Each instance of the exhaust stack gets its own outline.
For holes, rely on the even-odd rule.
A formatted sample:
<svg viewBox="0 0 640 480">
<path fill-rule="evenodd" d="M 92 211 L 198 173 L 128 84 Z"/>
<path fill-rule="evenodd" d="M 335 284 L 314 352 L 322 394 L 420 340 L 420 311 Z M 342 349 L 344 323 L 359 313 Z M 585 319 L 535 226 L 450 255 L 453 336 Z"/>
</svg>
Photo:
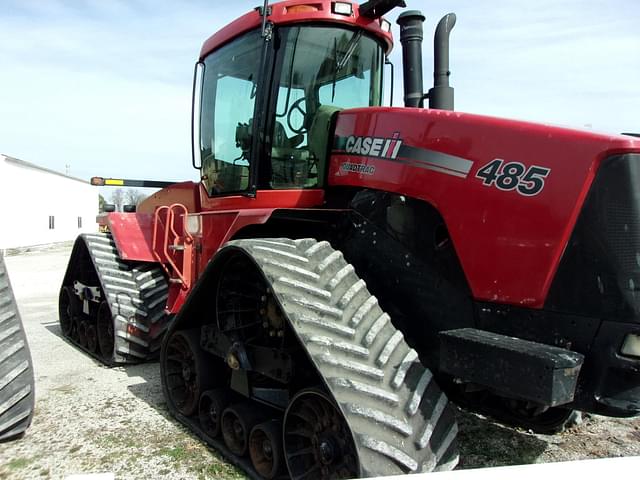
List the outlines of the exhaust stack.
<svg viewBox="0 0 640 480">
<path fill-rule="evenodd" d="M 420 11 L 415 10 L 402 13 L 397 19 L 397 23 L 400 27 L 400 39 L 402 46 L 403 65 L 404 97 L 405 107 L 421 108 L 423 104 L 424 93 L 423 88 L 422 61 L 422 51 L 423 29 L 422 25 L 425 20 L 424 16 Z"/>
<path fill-rule="evenodd" d="M 456 15 L 453 13 L 449 13 L 442 18 L 437 26 L 434 39 L 434 86 L 430 89 L 428 94 L 429 102 L 429 108 L 448 110 L 454 110 L 454 89 L 449 86 L 449 77 L 451 73 L 449 69 L 449 36 L 456 22 Z"/>
</svg>

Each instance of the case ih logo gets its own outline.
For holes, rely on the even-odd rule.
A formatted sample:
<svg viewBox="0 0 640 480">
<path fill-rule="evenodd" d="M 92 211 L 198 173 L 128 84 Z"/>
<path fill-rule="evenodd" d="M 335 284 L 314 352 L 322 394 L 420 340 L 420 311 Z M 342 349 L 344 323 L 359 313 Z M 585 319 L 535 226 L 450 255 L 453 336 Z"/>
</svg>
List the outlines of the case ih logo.
<svg viewBox="0 0 640 480">
<path fill-rule="evenodd" d="M 345 148 L 346 153 L 365 156 L 387 158 L 392 159 L 396 158 L 402 144 L 399 132 L 395 132 L 391 138 L 349 136 L 346 141 Z"/>
</svg>

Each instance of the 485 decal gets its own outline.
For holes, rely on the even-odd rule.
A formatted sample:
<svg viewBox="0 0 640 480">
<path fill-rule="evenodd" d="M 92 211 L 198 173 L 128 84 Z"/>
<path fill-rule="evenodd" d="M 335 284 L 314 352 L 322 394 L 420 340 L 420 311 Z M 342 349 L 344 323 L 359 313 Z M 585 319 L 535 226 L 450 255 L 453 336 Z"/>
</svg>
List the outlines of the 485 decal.
<svg viewBox="0 0 640 480">
<path fill-rule="evenodd" d="M 537 166 L 530 166 L 528 169 L 524 164 L 517 162 L 506 162 L 502 159 L 496 158 L 479 169 L 475 176 L 483 180 L 483 185 L 490 187 L 494 185 L 499 189 L 505 191 L 510 191 L 515 190 L 520 194 L 526 196 L 533 196 L 539 194 L 544 188 L 545 184 L 545 180 L 552 170 L 548 168 Z"/>
</svg>

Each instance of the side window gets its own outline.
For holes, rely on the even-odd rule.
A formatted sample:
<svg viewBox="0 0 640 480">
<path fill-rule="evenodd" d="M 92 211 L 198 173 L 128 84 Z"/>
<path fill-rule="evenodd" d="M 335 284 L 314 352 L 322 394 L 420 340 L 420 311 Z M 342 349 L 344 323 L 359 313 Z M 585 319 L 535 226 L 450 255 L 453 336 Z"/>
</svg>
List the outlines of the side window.
<svg viewBox="0 0 640 480">
<path fill-rule="evenodd" d="M 263 44 L 260 35 L 256 32 L 248 35 L 218 50 L 207 57 L 204 62 L 204 79 L 202 90 L 200 125 L 200 145 L 202 164 L 202 178 L 209 195 L 213 195 L 246 191 L 249 186 L 249 165 L 252 137 L 252 121 L 254 113 L 259 66 Z"/>
</svg>

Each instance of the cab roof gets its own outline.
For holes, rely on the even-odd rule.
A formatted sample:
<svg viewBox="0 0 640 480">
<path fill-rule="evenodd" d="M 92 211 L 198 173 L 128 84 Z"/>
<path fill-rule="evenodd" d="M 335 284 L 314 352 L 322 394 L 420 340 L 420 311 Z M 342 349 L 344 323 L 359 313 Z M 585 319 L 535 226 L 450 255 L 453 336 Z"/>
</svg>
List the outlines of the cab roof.
<svg viewBox="0 0 640 480">
<path fill-rule="evenodd" d="M 354 2 L 329 0 L 288 0 L 270 5 L 271 13 L 266 19 L 275 25 L 282 25 L 308 23 L 332 23 L 345 26 L 355 27 L 363 29 L 382 41 L 386 46 L 387 55 L 394 45 L 391 33 L 383 30 L 381 26 L 381 19 L 374 19 L 359 15 L 359 4 Z M 204 42 L 198 59 L 203 60 L 208 54 L 237 37 L 247 32 L 260 27 L 262 23 L 261 8 L 257 8 L 230 23 L 214 34 Z M 346 15 L 333 13 L 333 7 L 334 3 L 352 4 L 352 15 Z"/>
</svg>

